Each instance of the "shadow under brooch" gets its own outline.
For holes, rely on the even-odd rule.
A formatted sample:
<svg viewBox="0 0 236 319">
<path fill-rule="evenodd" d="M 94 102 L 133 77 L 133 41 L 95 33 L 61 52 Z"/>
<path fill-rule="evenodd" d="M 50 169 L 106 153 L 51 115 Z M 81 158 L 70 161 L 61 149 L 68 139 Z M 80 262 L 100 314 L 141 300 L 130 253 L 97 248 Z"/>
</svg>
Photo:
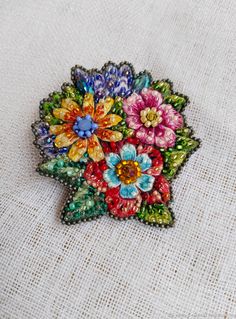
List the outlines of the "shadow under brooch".
<svg viewBox="0 0 236 319">
<path fill-rule="evenodd" d="M 70 190 L 69 197 L 62 211 L 61 218 L 62 222 L 68 225 L 84 221 L 92 220 L 107 214 L 117 219 L 126 219 L 134 217 L 144 223 L 164 227 L 172 226 L 174 222 L 174 214 L 168 206 L 171 196 L 170 183 L 192 152 L 198 148 L 200 141 L 192 136 L 193 132 L 191 128 L 187 127 L 182 112 L 188 102 L 188 98 L 181 94 L 173 92 L 171 82 L 167 80 L 153 80 L 151 74 L 146 71 L 136 74 L 131 63 L 123 62 L 118 65 L 108 61 L 100 71 L 95 69 L 89 70 L 77 65 L 71 69 L 72 83 L 63 83 L 61 92 L 54 92 L 40 102 L 40 121 L 35 122 L 32 127 L 35 138 L 34 144 L 39 148 L 44 160 L 36 169 L 40 174 L 52 177 L 68 186 Z"/>
</svg>

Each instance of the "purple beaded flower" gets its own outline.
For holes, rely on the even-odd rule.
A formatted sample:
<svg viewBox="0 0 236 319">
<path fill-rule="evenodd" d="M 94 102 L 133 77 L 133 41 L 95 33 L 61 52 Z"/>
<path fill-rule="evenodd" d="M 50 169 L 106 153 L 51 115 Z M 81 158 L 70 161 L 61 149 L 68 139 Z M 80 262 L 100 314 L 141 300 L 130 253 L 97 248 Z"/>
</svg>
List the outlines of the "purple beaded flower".
<svg viewBox="0 0 236 319">
<path fill-rule="evenodd" d="M 51 134 L 49 131 L 50 127 L 48 123 L 38 121 L 33 124 L 33 130 L 36 138 L 35 139 L 34 144 L 41 150 L 41 154 L 47 157 L 48 158 L 53 158 L 63 154 L 67 153 L 68 149 L 68 147 L 60 148 L 60 149 L 55 147 L 54 142 L 56 136 Z"/>
<path fill-rule="evenodd" d="M 94 94 L 96 103 L 100 99 L 108 96 L 115 97 L 113 96 L 127 97 L 134 92 L 140 92 L 144 87 L 149 87 L 152 80 L 151 75 L 146 71 L 142 72 L 137 75 L 136 76 L 133 68 L 131 64 L 124 62 L 117 65 L 111 62 L 106 63 L 101 70 L 91 69 L 93 70 L 87 70 L 80 66 L 75 66 L 72 70 L 72 79 L 76 86 L 82 93 L 89 92 Z"/>
</svg>

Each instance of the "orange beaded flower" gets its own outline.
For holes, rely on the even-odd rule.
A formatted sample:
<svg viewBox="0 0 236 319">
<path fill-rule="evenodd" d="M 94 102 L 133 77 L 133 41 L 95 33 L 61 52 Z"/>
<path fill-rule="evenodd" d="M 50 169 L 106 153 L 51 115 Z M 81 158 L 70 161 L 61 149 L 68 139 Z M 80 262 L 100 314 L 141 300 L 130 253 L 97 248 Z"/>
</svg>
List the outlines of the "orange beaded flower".
<svg viewBox="0 0 236 319">
<path fill-rule="evenodd" d="M 71 146 L 68 153 L 68 157 L 74 162 L 78 162 L 85 153 L 87 152 L 90 158 L 96 162 L 104 159 L 104 153 L 99 141 L 99 139 L 108 142 L 116 142 L 122 139 L 122 133 L 114 130 L 108 129 L 118 124 L 123 119 L 119 115 L 113 114 L 108 114 L 114 104 L 114 100 L 110 97 L 108 97 L 104 100 L 100 100 L 95 107 L 94 98 L 94 94 L 88 93 L 84 96 L 82 108 L 76 102 L 69 98 L 62 100 L 60 108 L 54 108 L 53 113 L 56 118 L 61 120 L 66 123 L 59 125 L 50 125 L 50 133 L 57 136 L 56 137 L 54 142 L 56 147 L 61 148 Z"/>
</svg>

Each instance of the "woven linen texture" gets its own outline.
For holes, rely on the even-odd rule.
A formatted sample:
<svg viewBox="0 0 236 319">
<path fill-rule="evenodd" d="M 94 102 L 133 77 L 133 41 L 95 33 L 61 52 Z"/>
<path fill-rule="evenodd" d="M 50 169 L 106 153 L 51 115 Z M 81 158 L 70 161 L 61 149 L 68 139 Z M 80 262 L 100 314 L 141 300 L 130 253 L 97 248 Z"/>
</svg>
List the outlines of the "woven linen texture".
<svg viewBox="0 0 236 319">
<path fill-rule="evenodd" d="M 222 1 L 217 0 L 113 1 L 72 0 L 22 1 L 0 1 L 0 53 L 1 97 L 0 110 L 1 150 L 0 274 L 0 319 L 7 319 L 66 319 L 201 318 L 236 318 L 236 84 L 235 69 L 236 59 L 235 22 L 236 6 L 234 0 Z M 154 79 L 171 79 L 174 83 L 174 89 L 189 96 L 191 103 L 185 112 L 188 124 L 192 126 L 202 141 L 202 147 L 192 156 L 180 175 L 173 183 L 174 202 L 171 206 L 176 215 L 176 227 L 166 230 L 146 226 L 137 221 L 118 222 L 105 216 L 97 221 L 69 227 L 60 224 L 59 212 L 66 199 L 67 190 L 56 181 L 39 176 L 34 170 L 39 160 L 39 153 L 32 144 L 33 138 L 30 125 L 38 116 L 38 102 L 50 92 L 59 89 L 62 83 L 70 80 L 70 68 L 77 63 L 89 68 L 102 66 L 108 59 L 118 63 L 124 60 L 130 61 L 138 72 L 146 68 L 152 73 Z"/>
</svg>

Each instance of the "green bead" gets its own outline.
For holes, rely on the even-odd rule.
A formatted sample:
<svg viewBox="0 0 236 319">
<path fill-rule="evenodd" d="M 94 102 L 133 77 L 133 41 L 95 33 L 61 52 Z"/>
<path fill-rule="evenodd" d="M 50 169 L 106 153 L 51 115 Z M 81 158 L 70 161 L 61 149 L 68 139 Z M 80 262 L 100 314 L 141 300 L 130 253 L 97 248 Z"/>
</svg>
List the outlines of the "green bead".
<svg viewBox="0 0 236 319">
<path fill-rule="evenodd" d="M 42 106 L 42 108 L 45 112 L 46 113 L 50 113 L 54 107 L 54 104 L 51 102 L 44 102 Z"/>
<path fill-rule="evenodd" d="M 70 176 L 75 175 L 72 173 L 74 173 L 73 169 L 69 169 L 67 172 L 67 175 Z"/>
<path fill-rule="evenodd" d="M 171 93 L 171 84 L 169 82 L 165 81 L 155 81 L 152 86 L 155 90 L 157 90 L 162 93 L 162 94 L 164 97 L 170 95 Z"/>
<path fill-rule="evenodd" d="M 47 168 L 49 171 L 53 171 L 55 164 L 51 162 L 51 164 L 50 162 L 47 166 Z"/>
<path fill-rule="evenodd" d="M 64 165 L 64 161 L 62 160 L 58 160 L 57 165 L 59 167 L 63 167 Z"/>
<path fill-rule="evenodd" d="M 70 210 L 74 210 L 76 206 L 75 205 L 73 202 L 69 204 L 69 206 Z"/>
<path fill-rule="evenodd" d="M 186 104 L 187 102 L 187 98 L 173 94 L 173 95 L 166 96 L 165 101 L 167 103 L 172 105 L 177 111 L 181 111 Z"/>
<path fill-rule="evenodd" d="M 86 203 L 87 208 L 93 207 L 94 205 L 94 201 L 92 200 L 88 200 Z"/>
</svg>

